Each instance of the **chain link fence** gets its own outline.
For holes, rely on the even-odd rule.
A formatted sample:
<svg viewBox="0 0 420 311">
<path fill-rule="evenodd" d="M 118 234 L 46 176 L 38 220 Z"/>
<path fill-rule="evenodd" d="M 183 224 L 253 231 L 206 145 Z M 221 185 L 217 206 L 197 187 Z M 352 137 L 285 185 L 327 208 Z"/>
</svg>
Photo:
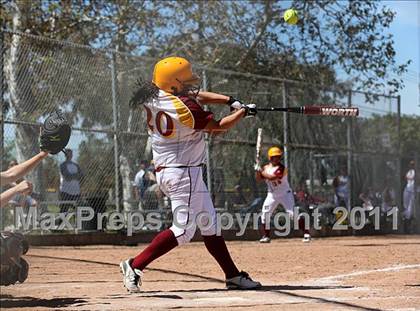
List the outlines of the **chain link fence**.
<svg viewBox="0 0 420 311">
<path fill-rule="evenodd" d="M 93 206 L 96 211 L 158 211 L 166 227 L 170 222 L 170 203 L 157 186 L 154 176 L 150 142 L 146 130 L 146 119 L 143 110 L 131 109 L 129 103 L 138 77 L 149 79 L 156 59 L 138 57 L 111 50 L 104 50 L 17 33 L 2 32 L 2 127 L 1 131 L 2 171 L 6 169 L 11 161 L 23 162 L 37 153 L 39 128 L 46 116 L 56 108 L 60 108 L 71 123 L 73 131 L 68 147 L 73 151 L 73 161 L 78 163 L 82 172 L 80 198 L 71 204 L 79 206 Z M 255 181 L 254 169 L 257 128 L 263 128 L 263 156 L 272 145 L 284 147 L 284 161 L 289 170 L 289 181 L 296 193 L 297 203 L 304 208 L 315 204 L 328 209 L 336 206 L 335 181 L 340 175 L 349 177 L 349 189 L 345 204 L 349 206 L 363 205 L 363 193 L 375 197 L 379 206 L 388 205 L 402 207 L 403 175 L 401 163 L 405 164 L 399 153 L 399 134 L 400 102 L 398 97 L 352 91 L 339 85 L 325 87 L 276 78 L 194 66 L 203 79 L 203 89 L 237 97 L 248 103 L 256 103 L 259 107 L 317 105 L 332 105 L 360 107 L 360 118 L 333 118 L 269 112 L 260 112 L 256 118 L 245 119 L 226 134 L 206 137 L 208 155 L 205 178 L 217 209 L 233 211 L 258 210 L 265 195 L 265 185 Z M 60 166 L 65 160 L 64 153 L 48 158 L 27 177 L 34 185 L 33 203 L 14 203 L 2 211 L 1 228 L 19 227 L 13 216 L 16 205 L 36 205 L 39 213 L 45 211 L 56 213 L 63 211 L 63 201 L 60 195 Z M 229 113 L 226 107 L 210 106 L 217 119 Z M 138 230 L 150 230 L 145 226 Z"/>
</svg>

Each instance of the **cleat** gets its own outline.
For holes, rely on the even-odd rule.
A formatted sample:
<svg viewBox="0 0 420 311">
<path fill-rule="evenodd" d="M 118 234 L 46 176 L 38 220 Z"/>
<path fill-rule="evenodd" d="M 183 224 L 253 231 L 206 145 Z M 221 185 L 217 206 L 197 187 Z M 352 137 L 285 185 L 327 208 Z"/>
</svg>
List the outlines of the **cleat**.
<svg viewBox="0 0 420 311">
<path fill-rule="evenodd" d="M 235 277 L 226 280 L 226 285 L 227 289 L 233 289 L 248 290 L 261 288 L 261 283 L 259 282 L 253 281 L 249 276 L 247 272 L 241 271 L 239 275 Z"/>
<path fill-rule="evenodd" d="M 141 278 L 143 274 L 140 270 L 136 269 L 133 269 L 131 266 L 133 259 L 127 259 L 129 260 L 122 261 L 120 264 L 121 271 L 123 275 L 123 282 L 126 289 L 131 293 L 139 293 L 140 291 L 141 282 Z"/>
<path fill-rule="evenodd" d="M 261 243 L 270 243 L 271 241 L 270 237 L 265 236 L 263 237 L 258 241 Z"/>
<path fill-rule="evenodd" d="M 310 234 L 306 233 L 305 233 L 303 238 L 302 241 L 302 242 L 306 243 L 311 242 L 311 238 Z"/>
</svg>

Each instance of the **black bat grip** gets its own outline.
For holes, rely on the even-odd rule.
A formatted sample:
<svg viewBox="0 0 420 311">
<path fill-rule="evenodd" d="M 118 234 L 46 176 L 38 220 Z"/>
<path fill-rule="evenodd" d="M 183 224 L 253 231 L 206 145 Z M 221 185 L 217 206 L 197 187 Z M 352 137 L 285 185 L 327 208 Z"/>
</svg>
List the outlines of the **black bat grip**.
<svg viewBox="0 0 420 311">
<path fill-rule="evenodd" d="M 286 108 L 287 110 L 287 112 L 297 113 L 301 113 L 302 115 L 304 112 L 304 107 L 290 107 Z"/>
</svg>

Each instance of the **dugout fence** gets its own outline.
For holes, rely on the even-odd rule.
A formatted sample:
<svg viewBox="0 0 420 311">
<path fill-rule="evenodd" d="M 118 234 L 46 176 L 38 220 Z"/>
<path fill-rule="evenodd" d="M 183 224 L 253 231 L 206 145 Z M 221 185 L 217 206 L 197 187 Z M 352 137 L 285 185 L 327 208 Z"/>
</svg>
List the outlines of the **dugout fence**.
<svg viewBox="0 0 420 311">
<path fill-rule="evenodd" d="M 1 80 L 2 115 L 1 132 L 2 172 L 13 158 L 20 162 L 38 153 L 38 137 L 40 125 L 50 111 L 60 107 L 72 124 L 73 132 L 69 145 L 83 172 L 81 183 L 82 195 L 80 201 L 72 203 L 81 206 L 93 206 L 100 211 L 158 211 L 163 221 L 162 228 L 170 223 L 170 203 L 157 187 L 152 174 L 144 178 L 143 192 L 139 194 L 133 183 L 141 163 L 152 172 L 151 149 L 146 130 L 146 117 L 144 111 L 130 108 L 129 103 L 138 78 L 150 79 L 155 59 L 142 57 L 24 34 L 2 31 L 1 56 L 2 69 Z M 206 136 L 207 151 L 206 180 L 217 209 L 224 211 L 243 211 L 248 209 L 256 199 L 265 197 L 265 185 L 256 183 L 253 170 L 257 129 L 263 128 L 263 156 L 271 145 L 284 147 L 284 161 L 289 170 L 289 181 L 295 191 L 307 195 L 301 205 L 317 204 L 329 207 L 334 205 L 333 180 L 342 168 L 350 177 L 348 205 L 353 206 L 361 205 L 360 194 L 370 190 L 378 195 L 378 205 L 386 187 L 393 190 L 392 204 L 402 208 L 402 193 L 404 185 L 402 165 L 407 161 L 400 153 L 400 98 L 383 94 L 372 94 L 352 90 L 341 84 L 323 86 L 271 77 L 229 71 L 195 65 L 195 69 L 202 77 L 203 89 L 235 96 L 248 103 L 256 103 L 259 107 L 316 105 L 325 104 L 360 107 L 360 118 L 328 118 L 288 114 L 277 112 L 260 112 L 255 119 L 247 119 L 223 136 Z M 48 158 L 27 177 L 33 182 L 38 215 L 46 211 L 58 213 L 60 209 L 59 188 L 60 183 L 59 166 L 64 160 L 64 154 Z M 2 210 L 1 228 L 19 227 L 14 218 L 14 206 Z M 227 107 L 209 106 L 217 118 L 227 114 Z M 14 205 L 29 205 L 24 200 Z M 137 230 L 150 230 L 146 226 Z"/>
</svg>

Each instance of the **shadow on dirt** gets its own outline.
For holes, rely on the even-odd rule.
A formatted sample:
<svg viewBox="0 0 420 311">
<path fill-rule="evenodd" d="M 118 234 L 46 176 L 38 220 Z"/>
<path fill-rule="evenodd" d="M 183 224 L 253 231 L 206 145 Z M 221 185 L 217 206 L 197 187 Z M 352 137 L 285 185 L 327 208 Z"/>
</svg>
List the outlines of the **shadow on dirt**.
<svg viewBox="0 0 420 311">
<path fill-rule="evenodd" d="M 353 286 L 315 286 L 293 285 L 275 285 L 271 286 L 264 286 L 257 291 L 263 291 L 304 299 L 316 303 L 327 304 L 335 307 L 360 310 L 376 311 L 381 309 L 370 308 L 342 301 L 338 301 L 334 299 L 330 299 L 308 295 L 305 291 L 342 289 L 351 288 Z M 160 295 L 164 298 L 177 299 L 183 298 L 176 295 L 172 295 L 172 293 L 188 293 L 211 292 L 217 292 L 228 291 L 224 288 L 211 288 L 209 289 L 174 290 L 164 291 L 144 291 L 138 296 L 150 297 L 147 295 L 153 295 L 153 297 L 159 297 L 154 295 Z M 220 283 L 224 285 L 225 281 L 220 279 L 195 274 L 164 269 L 150 268 L 146 268 L 146 270 L 157 271 L 167 274 L 172 274 L 190 277 L 209 282 Z M 109 266 L 118 267 L 118 263 L 113 263 L 81 259 L 50 256 L 28 255 L 28 257 L 33 257 L 58 260 L 89 263 Z M 74 303 L 82 303 L 86 301 L 71 298 L 64 299 L 40 300 L 40 302 L 47 303 L 62 302 L 66 300 L 70 300 L 69 304 Z M 370 244 L 365 244 L 365 246 L 374 246 Z M 354 245 L 355 246 L 359 246 L 364 244 Z M 71 302 L 72 300 L 76 300 L 76 302 Z M 30 306 L 37 306 L 36 304 Z"/>
<path fill-rule="evenodd" d="M 152 268 L 146 268 L 146 270 L 179 275 L 188 277 L 192 277 L 207 281 L 215 282 L 220 283 L 225 283 L 225 281 L 220 279 L 195 274 L 176 271 L 166 269 Z M 29 254 L 28 257 L 42 258 L 47 259 L 59 260 L 79 262 L 97 264 L 101 265 L 118 267 L 119 270 L 119 264 L 117 263 L 112 263 L 97 261 L 81 259 L 73 258 L 68 258 L 51 256 L 47 256 L 35 255 Z"/>
<path fill-rule="evenodd" d="M 88 302 L 87 301 L 79 298 L 61 298 L 43 299 L 32 297 L 24 296 L 20 296 L 16 297 L 9 295 L 0 295 L 0 308 L 16 308 L 41 307 L 56 308 L 60 308 L 77 305 L 82 305 Z"/>
<path fill-rule="evenodd" d="M 272 285 L 270 286 L 263 286 L 259 289 L 254 290 L 257 291 L 278 291 L 282 290 L 286 291 L 313 290 L 321 290 L 342 289 L 353 288 L 353 286 L 320 286 L 290 285 Z M 163 292 L 170 293 L 187 293 L 208 292 L 225 292 L 229 291 L 230 292 L 235 290 L 229 290 L 225 288 L 211 288 L 207 289 L 200 289 L 178 290 L 166 290 Z M 147 294 L 153 294 L 162 293 L 162 291 L 142 291 L 142 293 Z M 242 289 L 237 291 L 243 291 Z"/>
<path fill-rule="evenodd" d="M 387 243 L 382 243 L 374 244 L 376 243 L 364 244 L 345 244 L 342 246 L 359 247 L 375 247 L 379 246 L 384 247 L 382 246 L 400 245 L 419 245 L 420 243 L 415 242 L 411 242 L 403 243 L 399 242 L 391 243 L 393 242 L 389 242 Z"/>
</svg>

